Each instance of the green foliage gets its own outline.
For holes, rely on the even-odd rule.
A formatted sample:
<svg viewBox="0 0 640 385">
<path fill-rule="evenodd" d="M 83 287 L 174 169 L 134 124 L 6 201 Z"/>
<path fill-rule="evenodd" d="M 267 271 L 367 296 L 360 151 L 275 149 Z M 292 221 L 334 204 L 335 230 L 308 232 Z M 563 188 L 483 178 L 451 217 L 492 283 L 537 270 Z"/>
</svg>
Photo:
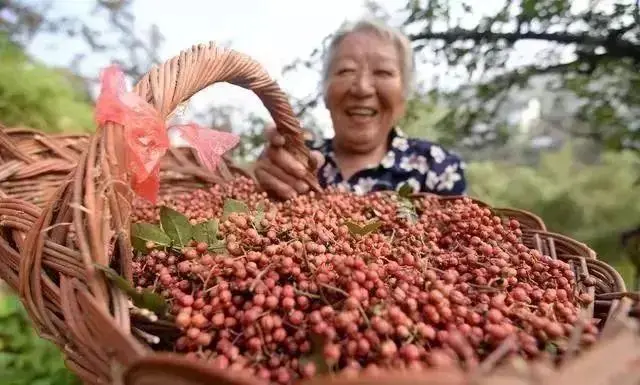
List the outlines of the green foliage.
<svg viewBox="0 0 640 385">
<path fill-rule="evenodd" d="M 4 35 L 0 34 L 0 122 L 9 126 L 23 125 L 49 132 L 82 132 L 93 127 L 92 107 L 87 98 L 79 89 L 73 78 L 62 70 L 54 69 L 31 61 L 20 47 L 9 42 Z M 0 382 L 4 385 L 79 385 L 80 381 L 66 368 L 60 350 L 48 341 L 39 337 L 34 331 L 27 315 L 17 297 L 0 292 Z"/>
<path fill-rule="evenodd" d="M 80 381 L 67 370 L 61 357 L 59 350 L 51 343 L 41 338 L 34 332 L 25 312 L 17 297 L 3 293 L 0 298 L 0 382 L 5 385 L 81 385 Z"/>
<path fill-rule="evenodd" d="M 396 212 L 399 218 L 403 218 L 410 223 L 416 223 L 418 219 L 418 215 L 415 207 L 411 198 L 414 192 L 413 188 L 407 183 L 403 183 L 398 190 L 396 198 L 397 198 L 397 207 Z"/>
<path fill-rule="evenodd" d="M 411 137 L 425 139 L 444 144 L 450 141 L 451 133 L 441 130 L 435 129 L 438 122 L 446 117 L 448 113 L 447 109 L 439 107 L 427 98 L 418 97 L 408 100 L 405 114 L 398 124 L 406 134 Z"/>
<path fill-rule="evenodd" d="M 249 209 L 247 205 L 243 202 L 238 200 L 232 199 L 226 199 L 223 204 L 223 212 L 222 219 L 224 220 L 228 218 L 232 213 L 248 213 Z"/>
<path fill-rule="evenodd" d="M 352 236 L 360 235 L 358 236 L 364 236 L 377 230 L 382 226 L 383 222 L 378 220 L 374 220 L 366 224 L 362 225 L 350 221 L 344 222 Z"/>
<path fill-rule="evenodd" d="M 571 146 L 566 146 L 561 152 L 544 154 L 536 167 L 511 165 L 494 162 L 478 162 L 469 164 L 466 171 L 470 189 L 469 194 L 497 207 L 509 207 L 527 210 L 540 216 L 551 230 L 571 237 L 587 244 L 597 252 L 600 258 L 616 266 L 630 285 L 632 273 L 630 265 L 620 242 L 620 233 L 636 226 L 640 215 L 640 202 L 637 189 L 634 185 L 637 170 L 640 166 L 637 156 L 632 152 L 605 153 L 597 164 L 585 165 L 576 161 Z"/>
<path fill-rule="evenodd" d="M 10 42 L 0 34 L 0 122 L 9 126 L 23 125 L 47 132 L 86 132 L 93 129 L 93 109 L 86 96 L 79 92 L 77 83 L 72 80 L 72 75 L 67 74 L 62 70 L 54 69 L 32 61 L 25 54 L 22 49 Z"/>
<path fill-rule="evenodd" d="M 181 213 L 167 207 L 162 207 L 160 210 L 160 220 L 162 229 L 169 237 L 173 241 L 173 245 L 179 247 L 187 246 L 193 237 L 193 227 L 190 223 L 188 218 Z"/>
<path fill-rule="evenodd" d="M 640 130 L 638 125 L 640 70 L 640 3 L 628 0 L 597 1 L 578 3 L 565 0 L 507 0 L 489 5 L 482 2 L 437 0 L 422 1 L 406 0 L 403 8 L 390 14 L 373 1 L 366 6 L 373 15 L 399 27 L 409 35 L 418 58 L 438 67 L 445 65 L 448 77 L 436 72 L 431 79 L 425 81 L 430 87 L 419 99 L 427 99 L 432 106 L 413 111 L 414 103 L 420 104 L 420 100 L 409 102 L 407 117 L 402 123 L 412 135 L 423 134 L 449 147 L 463 142 L 467 148 L 498 148 L 513 135 L 516 128 L 510 116 L 514 109 L 520 109 L 517 99 L 536 97 L 543 100 L 541 120 L 553 123 L 555 131 L 594 139 L 611 149 L 640 148 Z M 308 58 L 296 60 L 284 70 L 319 71 L 325 49 L 316 46 Z M 307 111 L 320 105 L 321 95 L 319 91 L 293 103 L 297 111 Z M 426 120 L 434 124 L 428 131 L 413 122 Z M 455 89 L 441 81 L 461 81 Z M 317 45 L 326 47 L 330 34 Z M 398 24 L 390 20 L 402 20 Z"/>
<path fill-rule="evenodd" d="M 635 147 L 640 139 L 637 121 L 640 99 L 636 91 L 640 81 L 640 4 L 627 0 L 616 0 L 606 5 L 600 2 L 578 5 L 566 0 L 505 0 L 493 9 L 480 2 L 455 2 L 443 0 L 431 0 L 426 2 L 408 1 L 404 11 L 408 14 L 403 24 L 406 29 L 413 32 L 410 37 L 418 51 L 429 51 L 438 64 L 447 63 L 448 71 L 473 79 L 475 84 L 468 84 L 452 92 L 433 89 L 429 96 L 451 108 L 439 122 L 438 129 L 450 133 L 458 139 L 471 137 L 480 142 L 500 142 L 508 137 L 511 124 L 504 114 L 515 95 L 532 90 L 532 85 L 566 101 L 571 107 L 567 109 L 553 104 L 580 125 L 571 133 L 596 139 L 613 149 Z M 525 49 L 524 44 L 539 52 L 528 59 L 515 58 Z M 477 128 L 482 125 L 486 129 L 479 133 Z"/>
<path fill-rule="evenodd" d="M 195 241 L 200 242 L 204 242 L 211 245 L 215 245 L 219 243 L 217 236 L 218 234 L 219 222 L 217 219 L 214 219 L 199 223 L 193 226 L 193 237 Z"/>
<path fill-rule="evenodd" d="M 132 246 L 135 250 L 143 252 L 147 250 L 146 246 L 147 242 L 153 242 L 155 245 L 167 247 L 171 245 L 171 238 L 159 227 L 155 225 L 147 223 L 133 223 L 131 226 L 131 240 Z"/>
<path fill-rule="evenodd" d="M 146 288 L 139 292 L 124 278 L 119 275 L 116 271 L 108 267 L 97 264 L 94 264 L 94 267 L 103 272 L 107 278 L 111 281 L 121 290 L 129 296 L 136 307 L 149 310 L 159 316 L 165 316 L 168 306 L 167 302 L 163 296 L 157 293 L 154 293 L 152 289 Z"/>
</svg>

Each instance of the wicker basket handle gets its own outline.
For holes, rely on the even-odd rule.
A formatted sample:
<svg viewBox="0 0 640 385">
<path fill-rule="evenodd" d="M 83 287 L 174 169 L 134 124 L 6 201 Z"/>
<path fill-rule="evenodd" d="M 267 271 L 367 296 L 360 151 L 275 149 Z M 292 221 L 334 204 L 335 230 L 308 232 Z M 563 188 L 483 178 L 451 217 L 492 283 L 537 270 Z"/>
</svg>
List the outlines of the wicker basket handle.
<svg viewBox="0 0 640 385">
<path fill-rule="evenodd" d="M 288 147 L 295 157 L 309 168 L 308 181 L 317 186 L 317 180 L 312 170 L 315 170 L 315 162 L 304 142 L 303 132 L 285 94 L 257 61 L 245 55 L 230 49 L 218 47 L 212 42 L 207 45 L 202 44 L 193 46 L 159 66 L 154 68 L 143 77 L 135 87 L 135 91 L 153 105 L 165 119 L 180 104 L 187 100 L 199 91 L 217 82 L 225 82 L 251 90 L 259 97 L 276 124 L 278 132 L 285 138 Z"/>
</svg>

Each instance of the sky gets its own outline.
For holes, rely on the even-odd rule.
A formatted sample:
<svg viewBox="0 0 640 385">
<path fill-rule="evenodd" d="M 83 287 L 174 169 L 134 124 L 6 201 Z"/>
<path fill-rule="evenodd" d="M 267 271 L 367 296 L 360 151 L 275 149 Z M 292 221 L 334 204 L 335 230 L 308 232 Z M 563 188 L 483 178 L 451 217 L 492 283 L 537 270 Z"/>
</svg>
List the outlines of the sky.
<svg viewBox="0 0 640 385">
<path fill-rule="evenodd" d="M 281 75 L 282 68 L 297 58 L 305 58 L 319 45 L 323 38 L 337 29 L 344 20 L 357 18 L 365 15 L 364 0 L 219 0 L 135 0 L 133 10 L 141 33 L 153 24 L 157 25 L 165 38 L 160 57 L 166 60 L 192 45 L 211 41 L 230 42 L 231 47 L 258 60 L 287 93 L 300 97 L 309 94 L 317 88 L 319 76 L 311 73 Z M 233 104 L 268 118 L 267 112 L 253 93 L 237 87 L 220 84 L 196 95 L 184 115 L 188 117 L 189 111 L 210 104 Z M 31 43 L 30 52 L 38 58 L 52 65 L 67 65 L 76 51 L 83 49 L 73 40 L 60 40 L 42 36 Z M 81 16 L 88 15 L 95 0 L 54 0 L 53 13 Z M 82 73 L 95 76 L 109 63 L 106 57 L 94 57 L 84 62 Z M 448 79 L 446 69 L 418 67 L 419 80 L 427 80 L 435 70 L 443 72 L 444 84 L 457 82 L 451 75 Z M 525 61 L 533 59 L 538 47 L 536 42 L 525 42 L 519 50 Z M 389 11 L 400 9 L 406 4 L 406 0 L 379 0 L 379 4 Z M 483 0 L 483 11 L 492 12 L 503 4 L 503 0 Z M 315 116 L 323 126 L 330 127 L 328 113 L 321 107 Z"/>
<path fill-rule="evenodd" d="M 343 21 L 365 16 L 364 0 L 325 0 L 321 1 L 279 0 L 182 0 L 178 1 L 160 0 L 135 0 L 133 9 L 137 24 L 142 32 L 152 24 L 157 24 L 165 38 L 161 57 L 166 60 L 192 45 L 211 41 L 230 42 L 231 47 L 258 60 L 287 93 L 301 97 L 314 91 L 318 85 L 319 76 L 310 73 L 281 75 L 282 68 L 297 58 L 305 58 L 319 45 L 323 38 L 337 29 Z M 188 115 L 191 108 L 196 109 L 209 103 L 223 103 L 241 106 L 264 117 L 269 115 L 255 95 L 238 87 L 220 84 L 196 95 L 184 115 Z M 34 40 L 29 51 L 38 58 L 52 65 L 67 65 L 80 47 L 76 41 L 55 39 L 44 36 Z M 94 0 L 54 0 L 53 13 L 84 16 L 89 14 Z M 83 73 L 97 75 L 101 68 L 109 64 L 107 58 L 88 58 L 82 68 Z M 379 4 L 389 11 L 400 9 L 406 4 L 406 0 L 380 0 Z M 315 115 L 323 126 L 330 126 L 328 114 L 323 107 Z M 488 3 L 500 4 L 503 0 L 483 0 Z"/>
<path fill-rule="evenodd" d="M 308 74 L 301 76 L 292 75 L 282 79 L 281 72 L 282 68 L 297 58 L 306 57 L 325 36 L 333 31 L 347 18 L 356 18 L 363 15 L 363 0 L 296 1 L 292 0 L 182 0 L 178 1 L 160 0 L 135 0 L 133 9 L 137 24 L 143 32 L 153 24 L 157 24 L 165 39 L 160 56 L 166 60 L 192 45 L 212 41 L 227 43 L 233 48 L 252 57 L 261 63 L 272 77 L 276 78 L 285 91 L 301 96 L 313 91 L 319 80 Z M 187 110 L 183 114 L 188 115 L 190 110 L 211 103 L 231 104 L 241 106 L 264 117 L 269 115 L 255 95 L 241 88 L 224 84 L 217 84 L 207 90 L 199 93 L 193 98 Z M 30 48 L 31 54 L 52 65 L 66 65 L 80 47 L 79 43 L 45 37 L 35 39 Z M 93 0 L 56 0 L 53 12 L 60 14 L 87 15 L 90 11 Z M 88 59 L 82 67 L 83 73 L 97 75 L 101 68 L 109 64 L 104 57 Z M 392 8 L 394 3 L 402 7 L 402 0 L 385 0 Z M 327 125 L 329 116 L 321 113 L 318 118 Z"/>
</svg>

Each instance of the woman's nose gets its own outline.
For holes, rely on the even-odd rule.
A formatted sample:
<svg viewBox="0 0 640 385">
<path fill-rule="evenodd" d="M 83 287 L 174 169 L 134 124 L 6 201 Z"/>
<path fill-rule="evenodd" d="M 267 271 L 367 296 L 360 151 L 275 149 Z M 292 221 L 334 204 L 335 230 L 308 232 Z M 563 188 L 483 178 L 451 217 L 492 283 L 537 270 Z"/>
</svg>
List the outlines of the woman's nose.
<svg viewBox="0 0 640 385">
<path fill-rule="evenodd" d="M 360 97 L 364 97 L 369 96 L 374 93 L 374 85 L 373 80 L 371 75 L 364 71 L 359 74 L 354 80 L 351 90 L 354 95 Z"/>
</svg>

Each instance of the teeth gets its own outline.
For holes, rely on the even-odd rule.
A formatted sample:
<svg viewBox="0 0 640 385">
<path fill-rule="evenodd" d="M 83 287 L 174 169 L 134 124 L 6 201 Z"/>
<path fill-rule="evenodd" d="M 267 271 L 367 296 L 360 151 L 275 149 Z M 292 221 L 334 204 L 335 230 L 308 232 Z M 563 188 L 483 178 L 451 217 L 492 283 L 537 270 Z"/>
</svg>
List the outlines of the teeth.
<svg viewBox="0 0 640 385">
<path fill-rule="evenodd" d="M 376 110 L 369 108 L 352 108 L 347 110 L 347 113 L 350 115 L 369 116 L 372 116 L 376 114 Z"/>
</svg>

